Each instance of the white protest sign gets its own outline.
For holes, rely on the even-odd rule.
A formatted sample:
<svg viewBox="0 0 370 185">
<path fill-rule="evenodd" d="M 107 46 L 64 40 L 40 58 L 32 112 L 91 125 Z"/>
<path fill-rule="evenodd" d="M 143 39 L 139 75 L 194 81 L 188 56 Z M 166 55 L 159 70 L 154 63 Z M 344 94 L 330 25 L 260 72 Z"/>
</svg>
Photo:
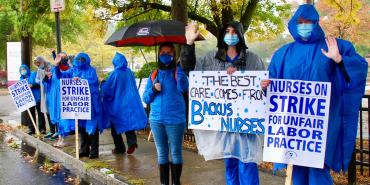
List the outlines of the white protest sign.
<svg viewBox="0 0 370 185">
<path fill-rule="evenodd" d="M 189 128 L 192 129 L 211 130 L 233 132 L 259 134 L 263 134 L 265 130 L 263 126 L 267 116 L 267 105 L 265 93 L 260 86 L 260 81 L 264 79 L 268 79 L 268 71 L 238 71 L 229 76 L 225 71 L 191 71 L 189 77 Z"/>
<path fill-rule="evenodd" d="M 21 55 L 22 57 L 21 50 L 21 42 L 7 42 L 7 74 L 8 82 L 14 82 L 19 80 L 20 76 L 19 69 L 21 65 L 22 61 L 20 60 L 22 60 Z"/>
<path fill-rule="evenodd" d="M 36 105 L 35 99 L 30 88 L 28 83 L 26 79 L 24 79 L 8 87 L 9 92 L 16 106 L 19 111 L 24 111 Z"/>
<path fill-rule="evenodd" d="M 60 79 L 61 109 L 61 119 L 72 119 L 91 120 L 91 93 L 89 87 L 88 81 L 84 79 L 75 80 L 68 78 L 64 79 Z"/>
<path fill-rule="evenodd" d="M 64 0 L 50 0 L 50 7 L 52 12 L 59 12 L 65 10 L 65 4 Z"/>
<path fill-rule="evenodd" d="M 316 168 L 323 168 L 324 164 L 328 123 L 330 102 L 331 84 L 326 82 L 320 82 L 293 80 L 272 80 L 267 92 L 269 105 L 269 114 L 268 119 L 265 125 L 266 130 L 264 138 L 264 143 L 263 160 L 269 162 L 283 163 Z"/>
</svg>

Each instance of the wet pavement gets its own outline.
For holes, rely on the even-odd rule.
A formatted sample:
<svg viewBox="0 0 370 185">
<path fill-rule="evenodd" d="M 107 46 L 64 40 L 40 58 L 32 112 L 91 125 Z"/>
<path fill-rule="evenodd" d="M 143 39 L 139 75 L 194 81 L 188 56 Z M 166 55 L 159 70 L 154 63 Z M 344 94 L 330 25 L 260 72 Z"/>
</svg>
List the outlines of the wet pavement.
<svg viewBox="0 0 370 185">
<path fill-rule="evenodd" d="M 47 174 L 43 172 L 38 168 L 47 162 L 47 164 L 53 164 L 53 162 L 48 160 L 42 155 L 38 153 L 35 149 L 28 146 L 24 143 L 20 144 L 18 149 L 13 149 L 3 142 L 4 134 L 0 132 L 0 185 L 40 185 L 47 184 L 60 185 L 67 184 L 65 181 L 70 177 L 75 177 L 70 171 L 62 167 L 55 173 L 51 174 Z M 85 181 L 81 181 L 81 185 L 85 185 L 90 184 Z M 26 158 L 29 158 L 27 162 Z M 28 156 L 30 157 L 23 157 Z"/>
<path fill-rule="evenodd" d="M 138 148 L 133 155 L 113 155 L 111 151 L 114 147 L 112 139 L 109 130 L 100 135 L 100 158 L 97 160 L 91 160 L 87 158 L 80 159 L 88 165 L 97 168 L 107 168 L 113 171 L 117 179 L 123 178 L 128 179 L 131 184 L 146 184 L 150 185 L 159 184 L 159 174 L 157 164 L 156 152 L 154 143 L 148 141 L 142 137 L 138 137 Z M 184 163 L 183 172 L 181 179 L 182 184 L 187 185 L 220 185 L 225 184 L 224 175 L 224 165 L 223 160 L 204 161 L 203 157 L 194 152 L 186 150 L 183 150 Z M 0 118 L 13 124 L 19 123 L 19 113 L 16 112 L 13 104 L 8 96 L 0 96 L 0 101 L 2 106 L 0 106 Z M 279 185 L 284 184 L 284 177 L 272 176 L 270 173 L 260 172 L 260 185 Z M 65 140 L 70 144 L 62 150 L 75 157 L 74 144 L 74 136 L 70 136 Z M 52 145 L 53 141 L 45 141 Z M 5 167 L 7 164 L 3 163 Z"/>
</svg>

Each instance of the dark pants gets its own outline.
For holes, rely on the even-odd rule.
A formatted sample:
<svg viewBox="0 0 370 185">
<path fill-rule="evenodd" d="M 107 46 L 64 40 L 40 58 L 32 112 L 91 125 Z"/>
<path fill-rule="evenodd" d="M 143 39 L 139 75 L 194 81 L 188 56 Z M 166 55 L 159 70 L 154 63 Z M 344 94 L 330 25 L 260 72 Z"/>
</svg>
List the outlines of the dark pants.
<svg viewBox="0 0 370 185">
<path fill-rule="evenodd" d="M 111 133 L 115 146 L 116 153 L 117 152 L 126 152 L 125 143 L 124 145 L 123 139 L 121 134 L 117 134 L 115 129 L 112 123 Z M 134 130 L 130 131 L 125 132 L 128 147 L 133 146 L 131 145 L 137 144 L 137 138 L 136 134 Z"/>
<path fill-rule="evenodd" d="M 89 154 L 91 155 L 89 156 L 98 156 L 99 154 L 99 133 L 98 128 L 94 134 L 90 135 L 86 132 L 85 128 L 81 128 L 81 127 L 79 128 L 80 134 L 80 141 L 81 145 L 80 149 L 80 153 Z"/>
<path fill-rule="evenodd" d="M 45 120 L 45 118 L 42 112 L 41 113 L 40 103 L 37 103 L 36 106 L 32 107 L 29 109 L 34 120 L 36 123 L 36 114 L 37 112 L 38 120 L 38 127 L 40 131 L 40 132 L 45 131 L 46 131 Z M 32 122 L 31 118 L 28 116 L 27 122 L 28 122 L 29 131 L 35 132 L 35 129 Z M 24 113 L 28 115 L 28 113 L 27 111 L 23 111 L 26 112 Z"/>
</svg>

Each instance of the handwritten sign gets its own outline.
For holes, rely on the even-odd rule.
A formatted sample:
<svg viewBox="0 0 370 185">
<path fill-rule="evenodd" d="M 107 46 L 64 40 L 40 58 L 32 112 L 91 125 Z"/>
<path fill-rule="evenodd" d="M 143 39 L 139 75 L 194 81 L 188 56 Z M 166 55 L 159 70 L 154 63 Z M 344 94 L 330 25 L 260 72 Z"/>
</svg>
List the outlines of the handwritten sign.
<svg viewBox="0 0 370 185">
<path fill-rule="evenodd" d="M 263 134 L 265 130 L 263 125 L 266 119 L 267 113 L 267 105 L 265 93 L 260 86 L 260 81 L 264 79 L 268 79 L 268 72 L 264 71 L 254 71 L 236 72 L 229 76 L 225 71 L 192 71 L 189 76 L 189 85 L 189 128 L 192 129 L 211 130 L 232 132 L 258 134 Z"/>
<path fill-rule="evenodd" d="M 88 81 L 84 79 L 75 80 L 71 79 L 60 79 L 60 83 L 61 105 L 61 119 L 74 119 L 91 120 L 91 95 L 89 87 Z"/>
<path fill-rule="evenodd" d="M 35 99 L 32 92 L 26 79 L 24 79 L 8 87 L 9 92 L 16 106 L 19 111 L 24 111 L 36 105 Z"/>
<path fill-rule="evenodd" d="M 326 144 L 329 112 L 331 88 L 331 83 L 293 80 L 292 80 L 272 80 L 267 92 L 269 105 L 269 114 L 267 123 L 265 125 L 266 130 L 264 140 L 263 161 L 291 164 L 309 167 L 320 168 L 324 168 L 324 163 Z"/>
</svg>

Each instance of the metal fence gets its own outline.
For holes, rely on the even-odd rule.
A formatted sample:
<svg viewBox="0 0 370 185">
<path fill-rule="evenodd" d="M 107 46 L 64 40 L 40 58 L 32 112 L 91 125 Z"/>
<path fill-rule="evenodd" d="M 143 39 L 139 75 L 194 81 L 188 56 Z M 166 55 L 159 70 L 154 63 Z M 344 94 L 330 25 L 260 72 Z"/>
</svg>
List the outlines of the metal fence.
<svg viewBox="0 0 370 185">
<path fill-rule="evenodd" d="M 359 128 L 357 137 L 356 144 L 348 170 L 348 184 L 356 184 L 356 169 L 359 169 L 359 173 L 362 175 L 366 176 L 370 176 L 370 144 L 369 140 L 370 136 L 370 120 L 369 122 L 370 114 L 370 110 L 369 112 L 370 104 L 370 95 L 365 95 L 363 98 L 361 107 L 359 111 Z"/>
</svg>

